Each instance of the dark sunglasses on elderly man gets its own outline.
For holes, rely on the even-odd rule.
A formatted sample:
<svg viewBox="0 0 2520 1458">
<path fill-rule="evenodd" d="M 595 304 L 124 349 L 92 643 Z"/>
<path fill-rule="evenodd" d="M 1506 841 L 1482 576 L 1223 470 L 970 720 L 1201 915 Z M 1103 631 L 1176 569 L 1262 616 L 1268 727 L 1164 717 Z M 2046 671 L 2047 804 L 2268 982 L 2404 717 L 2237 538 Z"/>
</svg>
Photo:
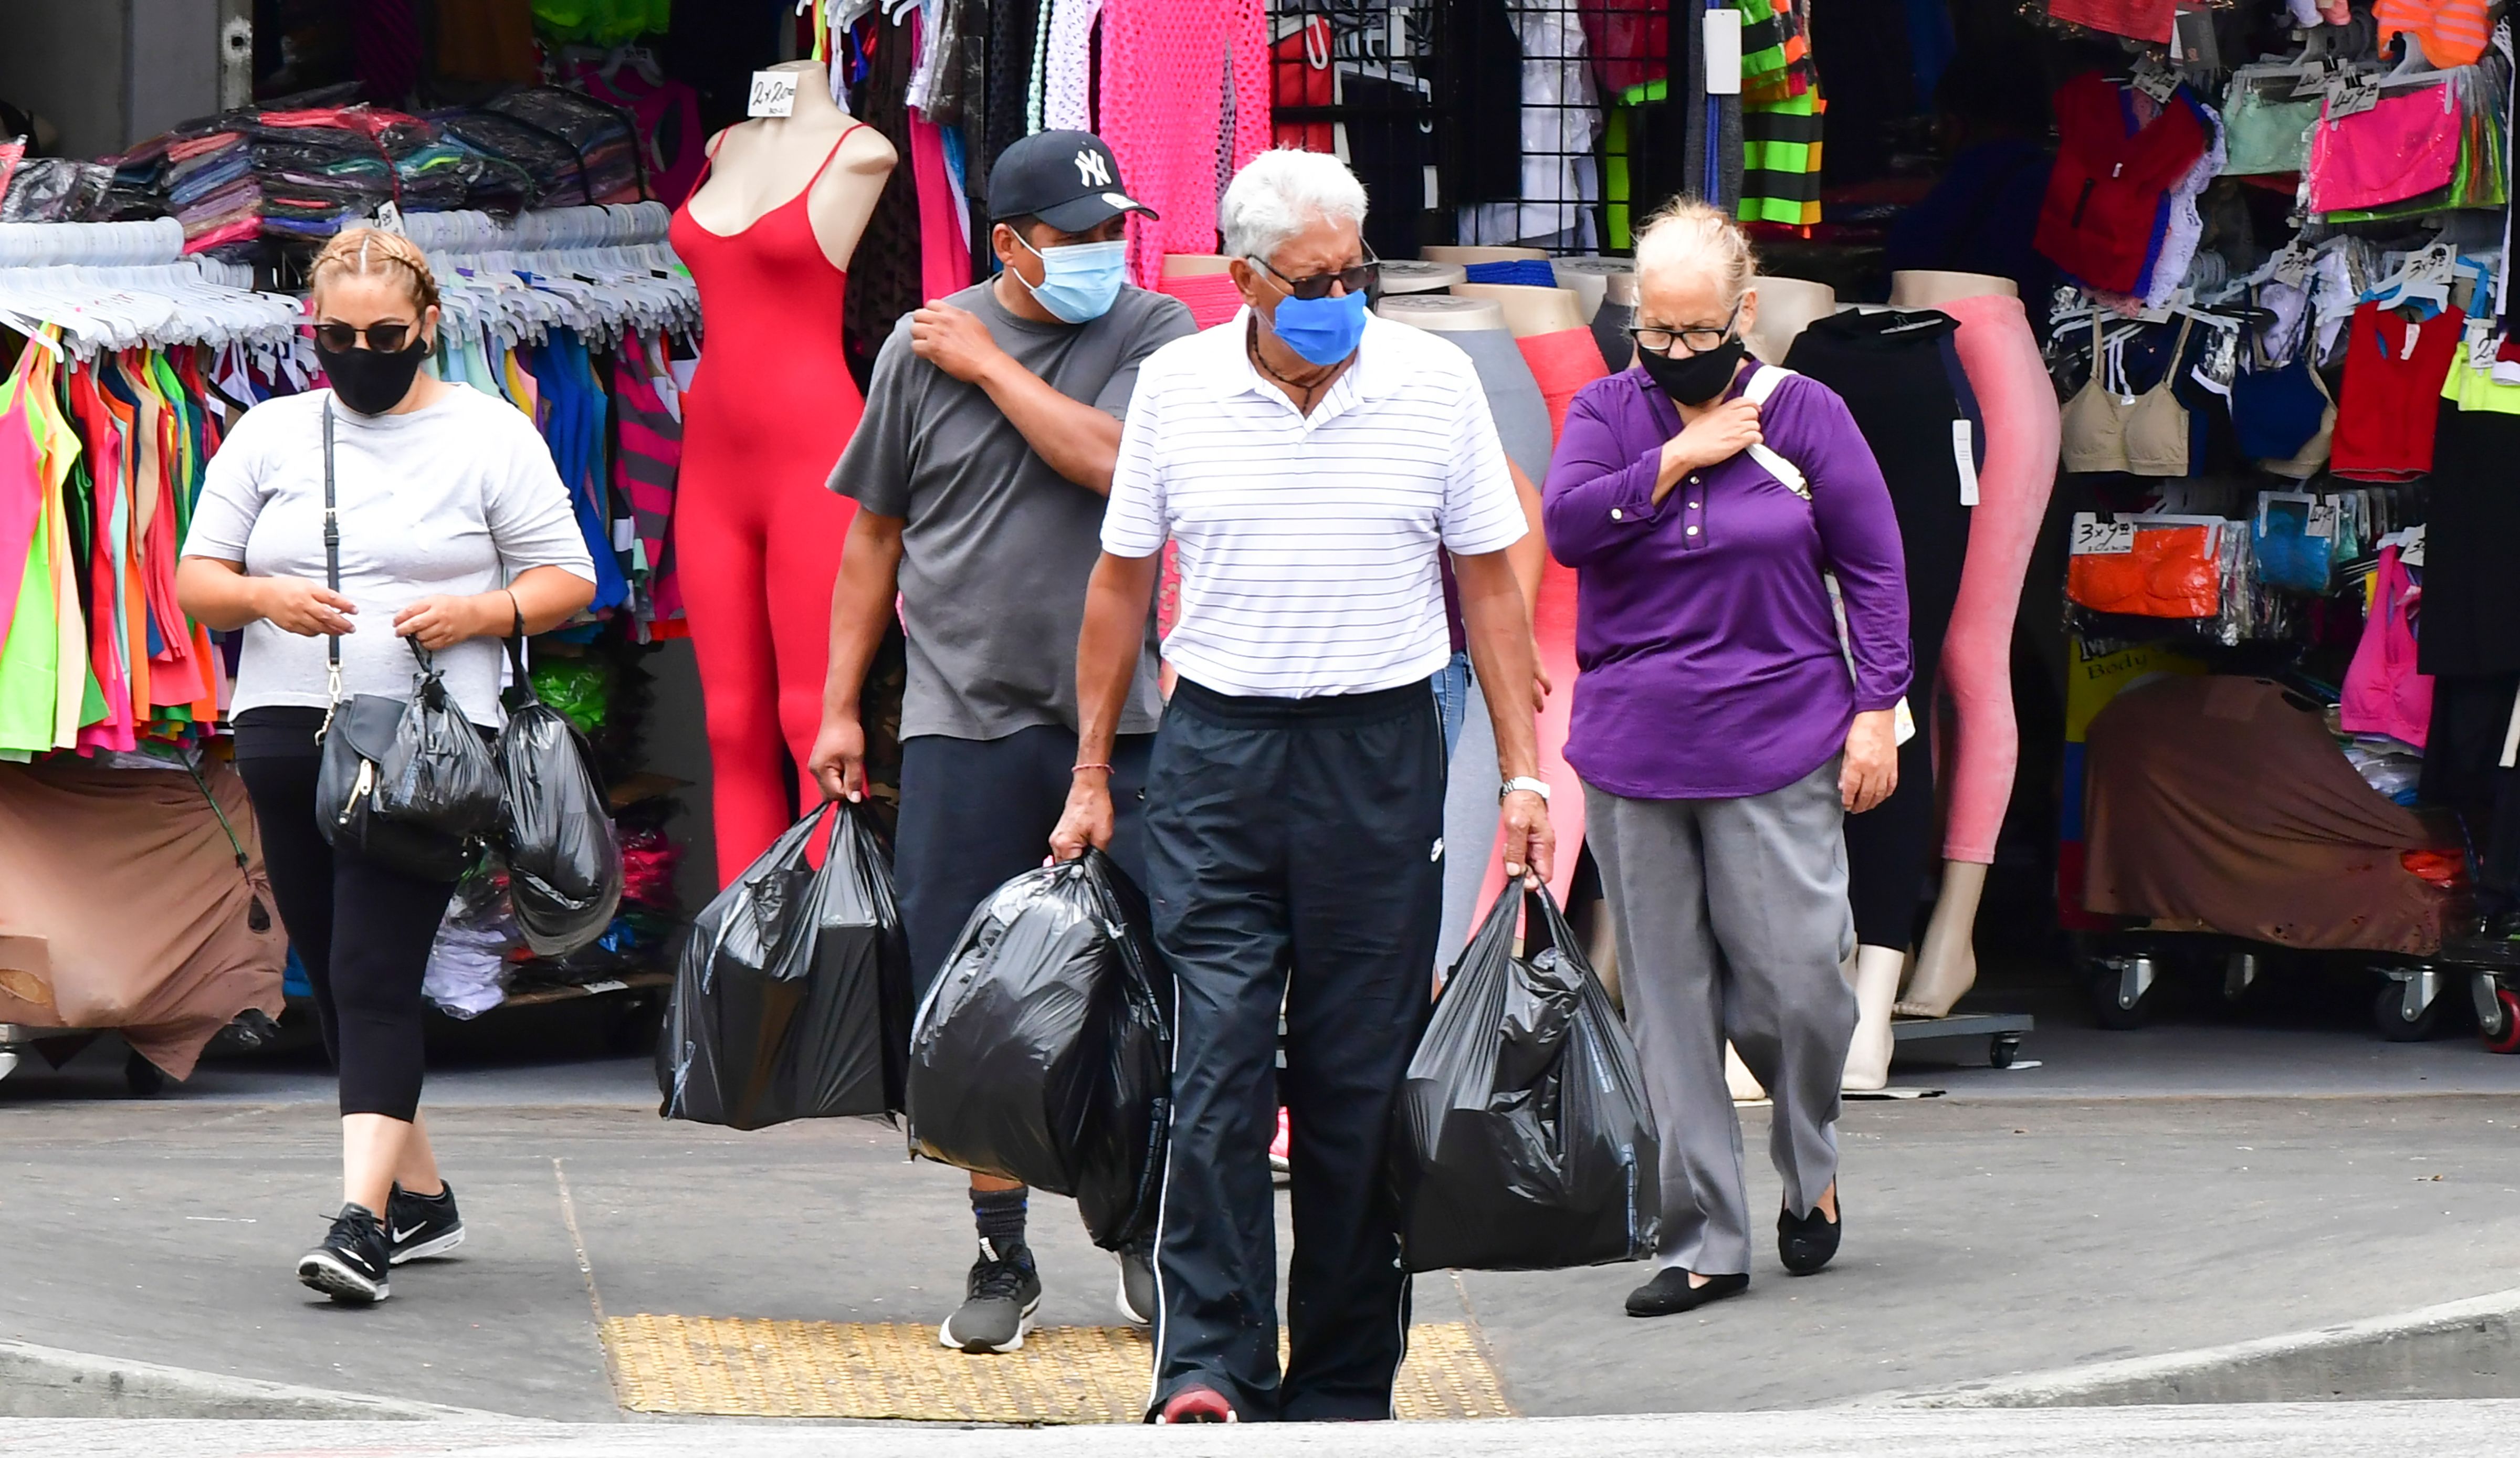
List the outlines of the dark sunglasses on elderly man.
<svg viewBox="0 0 2520 1458">
<path fill-rule="evenodd" d="M 1685 345 L 1690 354 L 1703 353 L 1723 345 L 1732 336 L 1740 311 L 1740 304 L 1736 303 L 1724 324 L 1718 328 L 1697 327 L 1675 329 L 1656 327 L 1631 327 L 1626 330 L 1641 347 L 1650 353 L 1669 356 L 1675 342 Z"/>
<path fill-rule="evenodd" d="M 346 351 L 356 346 L 363 334 L 370 348 L 381 353 L 397 353 L 404 349 L 415 335 L 416 325 L 395 321 L 374 323 L 364 328 L 336 322 L 319 323 L 313 326 L 314 337 L 323 347 L 336 352 Z"/>
<path fill-rule="evenodd" d="M 1252 259 L 1283 286 L 1288 295 L 1296 299 L 1317 300 L 1328 296 L 1331 286 L 1336 283 L 1349 295 L 1378 293 L 1380 260 L 1368 250 L 1366 262 L 1340 270 L 1311 275 L 1301 279 L 1288 278 L 1264 259 Z"/>
</svg>

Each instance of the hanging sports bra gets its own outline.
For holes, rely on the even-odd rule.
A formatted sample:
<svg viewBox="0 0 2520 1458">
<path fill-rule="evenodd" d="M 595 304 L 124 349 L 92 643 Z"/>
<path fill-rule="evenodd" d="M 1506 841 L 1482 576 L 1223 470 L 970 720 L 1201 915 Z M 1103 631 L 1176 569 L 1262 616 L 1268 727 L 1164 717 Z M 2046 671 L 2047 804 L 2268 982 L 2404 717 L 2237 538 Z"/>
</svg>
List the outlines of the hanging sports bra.
<svg viewBox="0 0 2520 1458">
<path fill-rule="evenodd" d="M 2156 477 L 2185 477 L 2188 473 L 2189 414 L 2173 388 L 2184 358 L 2191 321 L 2182 318 L 2160 382 L 2139 395 L 2128 390 L 2116 353 L 2104 344 L 2100 313 L 2092 315 L 2092 371 L 2085 387 L 2064 404 L 2061 414 L 2063 467 L 2067 472 L 2121 473 Z M 2109 388 L 2112 372 L 2117 373 L 2116 389 Z"/>
</svg>

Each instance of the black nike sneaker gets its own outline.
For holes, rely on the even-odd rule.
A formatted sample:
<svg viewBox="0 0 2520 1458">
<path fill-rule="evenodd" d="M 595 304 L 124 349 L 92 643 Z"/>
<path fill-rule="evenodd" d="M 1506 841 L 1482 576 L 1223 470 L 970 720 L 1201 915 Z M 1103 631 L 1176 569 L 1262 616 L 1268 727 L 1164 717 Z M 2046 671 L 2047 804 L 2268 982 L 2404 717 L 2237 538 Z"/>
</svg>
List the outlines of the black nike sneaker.
<svg viewBox="0 0 2520 1458">
<path fill-rule="evenodd" d="M 390 1255 L 384 1229 L 373 1212 L 357 1203 L 345 1203 L 323 1243 L 299 1259 L 296 1274 L 301 1283 L 343 1303 L 365 1305 L 388 1299 Z"/>
<path fill-rule="evenodd" d="M 391 1188 L 385 1223 L 391 1264 L 442 1254 L 463 1243 L 466 1231 L 449 1184 L 443 1184 L 439 1195 L 424 1197 L 405 1191 L 398 1184 Z"/>
</svg>

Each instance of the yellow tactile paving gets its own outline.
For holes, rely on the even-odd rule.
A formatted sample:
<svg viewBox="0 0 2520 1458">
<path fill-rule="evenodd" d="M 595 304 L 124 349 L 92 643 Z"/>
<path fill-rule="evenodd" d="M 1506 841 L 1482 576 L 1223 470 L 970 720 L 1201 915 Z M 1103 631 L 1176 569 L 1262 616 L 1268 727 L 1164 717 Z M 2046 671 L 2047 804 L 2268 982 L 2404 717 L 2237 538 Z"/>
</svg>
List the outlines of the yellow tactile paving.
<svg viewBox="0 0 2520 1458">
<path fill-rule="evenodd" d="M 1070 1327 L 1036 1330 L 1018 1353 L 977 1357 L 940 1347 L 928 1325 L 859 1324 L 643 1314 L 606 1319 L 602 1328 L 624 1408 L 669 1414 L 1060 1424 L 1139 1422 L 1148 1391 L 1148 1345 L 1134 1327 Z M 1465 1323 L 1416 1325 L 1395 1399 L 1403 1420 L 1510 1417 L 1496 1374 Z"/>
</svg>

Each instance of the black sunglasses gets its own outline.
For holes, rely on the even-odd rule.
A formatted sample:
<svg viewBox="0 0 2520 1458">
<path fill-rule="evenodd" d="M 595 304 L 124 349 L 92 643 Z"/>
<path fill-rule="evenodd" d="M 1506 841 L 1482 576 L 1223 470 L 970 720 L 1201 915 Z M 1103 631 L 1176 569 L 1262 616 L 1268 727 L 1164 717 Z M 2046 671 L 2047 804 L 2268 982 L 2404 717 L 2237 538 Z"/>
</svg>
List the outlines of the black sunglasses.
<svg viewBox="0 0 2520 1458">
<path fill-rule="evenodd" d="M 369 348 L 382 353 L 401 352 L 417 333 L 417 325 L 391 321 L 373 324 L 364 328 L 337 322 L 320 323 L 313 326 L 314 338 L 327 349 L 337 352 L 346 351 L 356 346 L 364 334 Z"/>
<path fill-rule="evenodd" d="M 1347 268 L 1292 280 L 1265 260 L 1256 257 L 1252 260 L 1281 282 L 1289 296 L 1306 300 L 1317 300 L 1328 296 L 1332 284 L 1340 285 L 1347 294 L 1378 294 L 1380 260 L 1368 250 L 1367 262 Z"/>
</svg>

